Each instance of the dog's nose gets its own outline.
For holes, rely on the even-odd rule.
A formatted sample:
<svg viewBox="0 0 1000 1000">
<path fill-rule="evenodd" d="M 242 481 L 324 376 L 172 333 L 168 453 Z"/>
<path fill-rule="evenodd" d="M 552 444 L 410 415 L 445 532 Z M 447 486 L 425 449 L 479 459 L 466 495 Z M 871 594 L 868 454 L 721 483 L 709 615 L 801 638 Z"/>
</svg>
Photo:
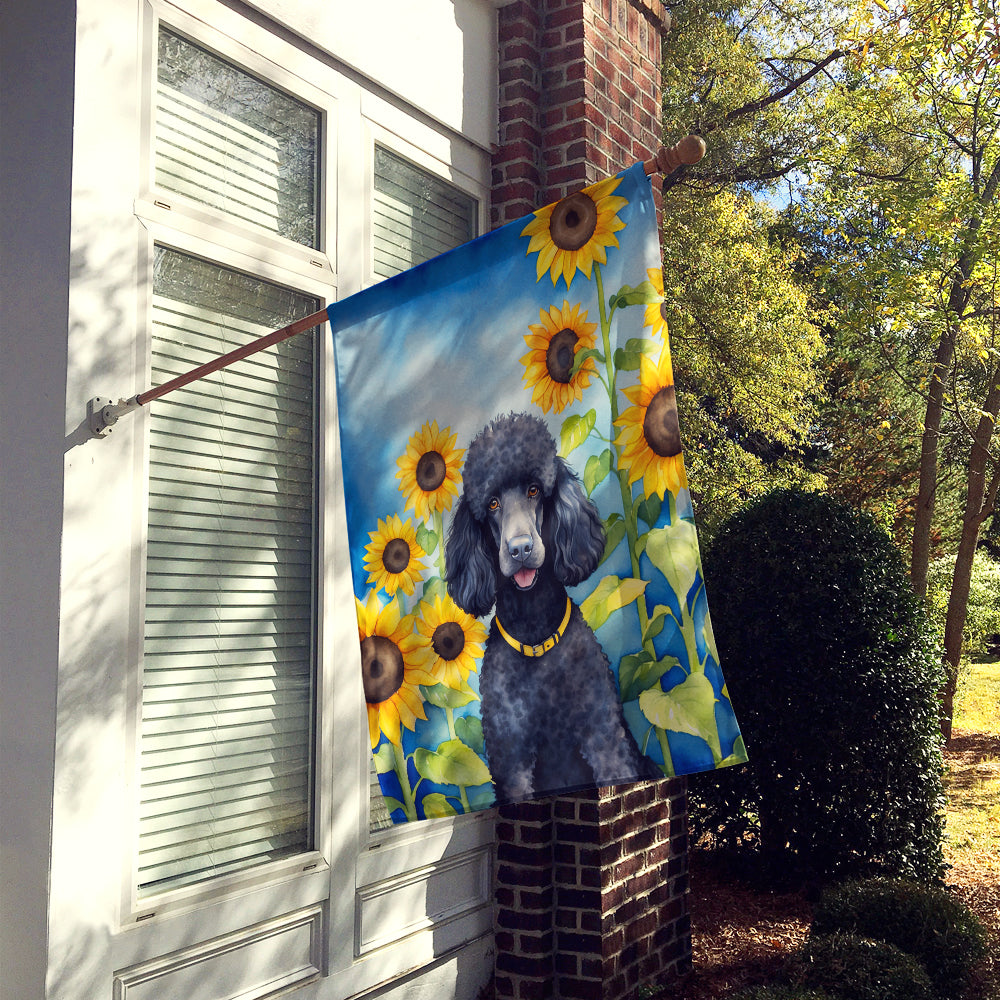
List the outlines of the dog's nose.
<svg viewBox="0 0 1000 1000">
<path fill-rule="evenodd" d="M 526 534 L 522 534 L 508 540 L 508 551 L 512 559 L 520 562 L 526 560 L 531 553 L 533 545 L 531 537 Z"/>
</svg>

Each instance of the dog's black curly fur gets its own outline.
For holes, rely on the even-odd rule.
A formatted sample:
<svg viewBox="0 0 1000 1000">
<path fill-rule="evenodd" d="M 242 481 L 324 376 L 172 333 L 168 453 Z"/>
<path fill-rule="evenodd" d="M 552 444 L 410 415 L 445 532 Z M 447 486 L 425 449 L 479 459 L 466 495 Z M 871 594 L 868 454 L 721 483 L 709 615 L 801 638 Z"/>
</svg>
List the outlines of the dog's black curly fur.
<svg viewBox="0 0 1000 1000">
<path fill-rule="evenodd" d="M 661 775 L 657 767 L 641 754 L 627 727 L 607 657 L 575 603 L 566 629 L 558 644 L 542 655 L 530 658 L 507 643 L 498 630 L 497 617 L 508 633 L 524 644 L 540 644 L 555 632 L 566 610 L 567 590 L 593 573 L 602 557 L 605 539 L 601 518 L 566 462 L 558 456 L 555 443 L 543 421 L 527 414 L 511 414 L 493 419 L 470 444 L 463 471 L 463 489 L 445 546 L 448 591 L 458 605 L 478 618 L 496 605 L 481 670 L 482 719 L 487 754 L 499 803 L 519 801 L 561 791 Z"/>
</svg>

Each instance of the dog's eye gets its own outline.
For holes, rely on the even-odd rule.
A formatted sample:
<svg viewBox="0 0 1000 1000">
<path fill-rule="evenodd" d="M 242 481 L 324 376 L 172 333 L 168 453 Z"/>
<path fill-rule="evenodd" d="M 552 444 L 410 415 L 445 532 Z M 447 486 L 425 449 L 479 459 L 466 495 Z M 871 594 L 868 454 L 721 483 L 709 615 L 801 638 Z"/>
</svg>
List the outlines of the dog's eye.
<svg viewBox="0 0 1000 1000">
<path fill-rule="evenodd" d="M 527 490 L 527 496 L 530 498 L 536 497 L 539 493 L 539 487 L 535 484 L 530 484 Z"/>
<path fill-rule="evenodd" d="M 489 501 L 489 509 L 494 512 L 500 508 L 500 500 L 496 497 L 492 497 Z"/>
</svg>

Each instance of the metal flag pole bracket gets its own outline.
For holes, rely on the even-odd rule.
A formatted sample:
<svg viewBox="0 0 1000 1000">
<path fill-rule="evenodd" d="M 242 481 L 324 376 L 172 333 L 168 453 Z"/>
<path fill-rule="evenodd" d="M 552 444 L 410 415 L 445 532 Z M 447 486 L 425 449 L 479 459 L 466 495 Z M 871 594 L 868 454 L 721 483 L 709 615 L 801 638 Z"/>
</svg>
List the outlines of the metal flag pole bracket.
<svg viewBox="0 0 1000 1000">
<path fill-rule="evenodd" d="M 106 397 L 97 396 L 87 401 L 87 412 L 88 424 L 94 437 L 106 437 L 111 431 L 113 426 L 122 415 L 136 409 L 140 404 L 136 395 L 127 399 L 120 398 L 117 403 Z"/>
<path fill-rule="evenodd" d="M 121 398 L 116 402 L 109 398 L 96 396 L 87 401 L 87 420 L 92 436 L 99 438 L 107 437 L 120 417 L 174 390 L 291 337 L 321 325 L 329 316 L 324 308 L 185 373 L 157 387 L 146 390 L 126 399 Z M 654 157 L 642 163 L 646 174 L 660 173 L 667 175 L 683 165 L 692 165 L 700 161 L 705 154 L 706 144 L 700 136 L 688 135 L 671 147 L 660 147 Z"/>
</svg>

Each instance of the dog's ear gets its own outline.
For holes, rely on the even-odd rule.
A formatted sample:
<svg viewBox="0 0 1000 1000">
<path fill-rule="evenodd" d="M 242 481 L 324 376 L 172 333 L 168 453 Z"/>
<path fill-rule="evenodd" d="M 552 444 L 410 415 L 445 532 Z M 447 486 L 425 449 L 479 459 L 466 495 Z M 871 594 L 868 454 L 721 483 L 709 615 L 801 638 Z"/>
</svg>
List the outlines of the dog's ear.
<svg viewBox="0 0 1000 1000">
<path fill-rule="evenodd" d="M 557 458 L 557 475 L 552 497 L 552 542 L 554 549 L 554 570 L 557 578 L 567 586 L 573 586 L 588 577 L 596 568 L 603 554 L 605 542 L 604 527 L 596 507 L 584 492 L 575 474 L 562 458 Z"/>
<path fill-rule="evenodd" d="M 496 583 L 496 574 L 484 534 L 483 528 L 472 515 L 470 507 L 463 493 L 457 506 L 449 529 L 445 553 L 447 586 L 449 594 L 459 607 L 476 617 L 486 615 L 495 603 Z"/>
</svg>

